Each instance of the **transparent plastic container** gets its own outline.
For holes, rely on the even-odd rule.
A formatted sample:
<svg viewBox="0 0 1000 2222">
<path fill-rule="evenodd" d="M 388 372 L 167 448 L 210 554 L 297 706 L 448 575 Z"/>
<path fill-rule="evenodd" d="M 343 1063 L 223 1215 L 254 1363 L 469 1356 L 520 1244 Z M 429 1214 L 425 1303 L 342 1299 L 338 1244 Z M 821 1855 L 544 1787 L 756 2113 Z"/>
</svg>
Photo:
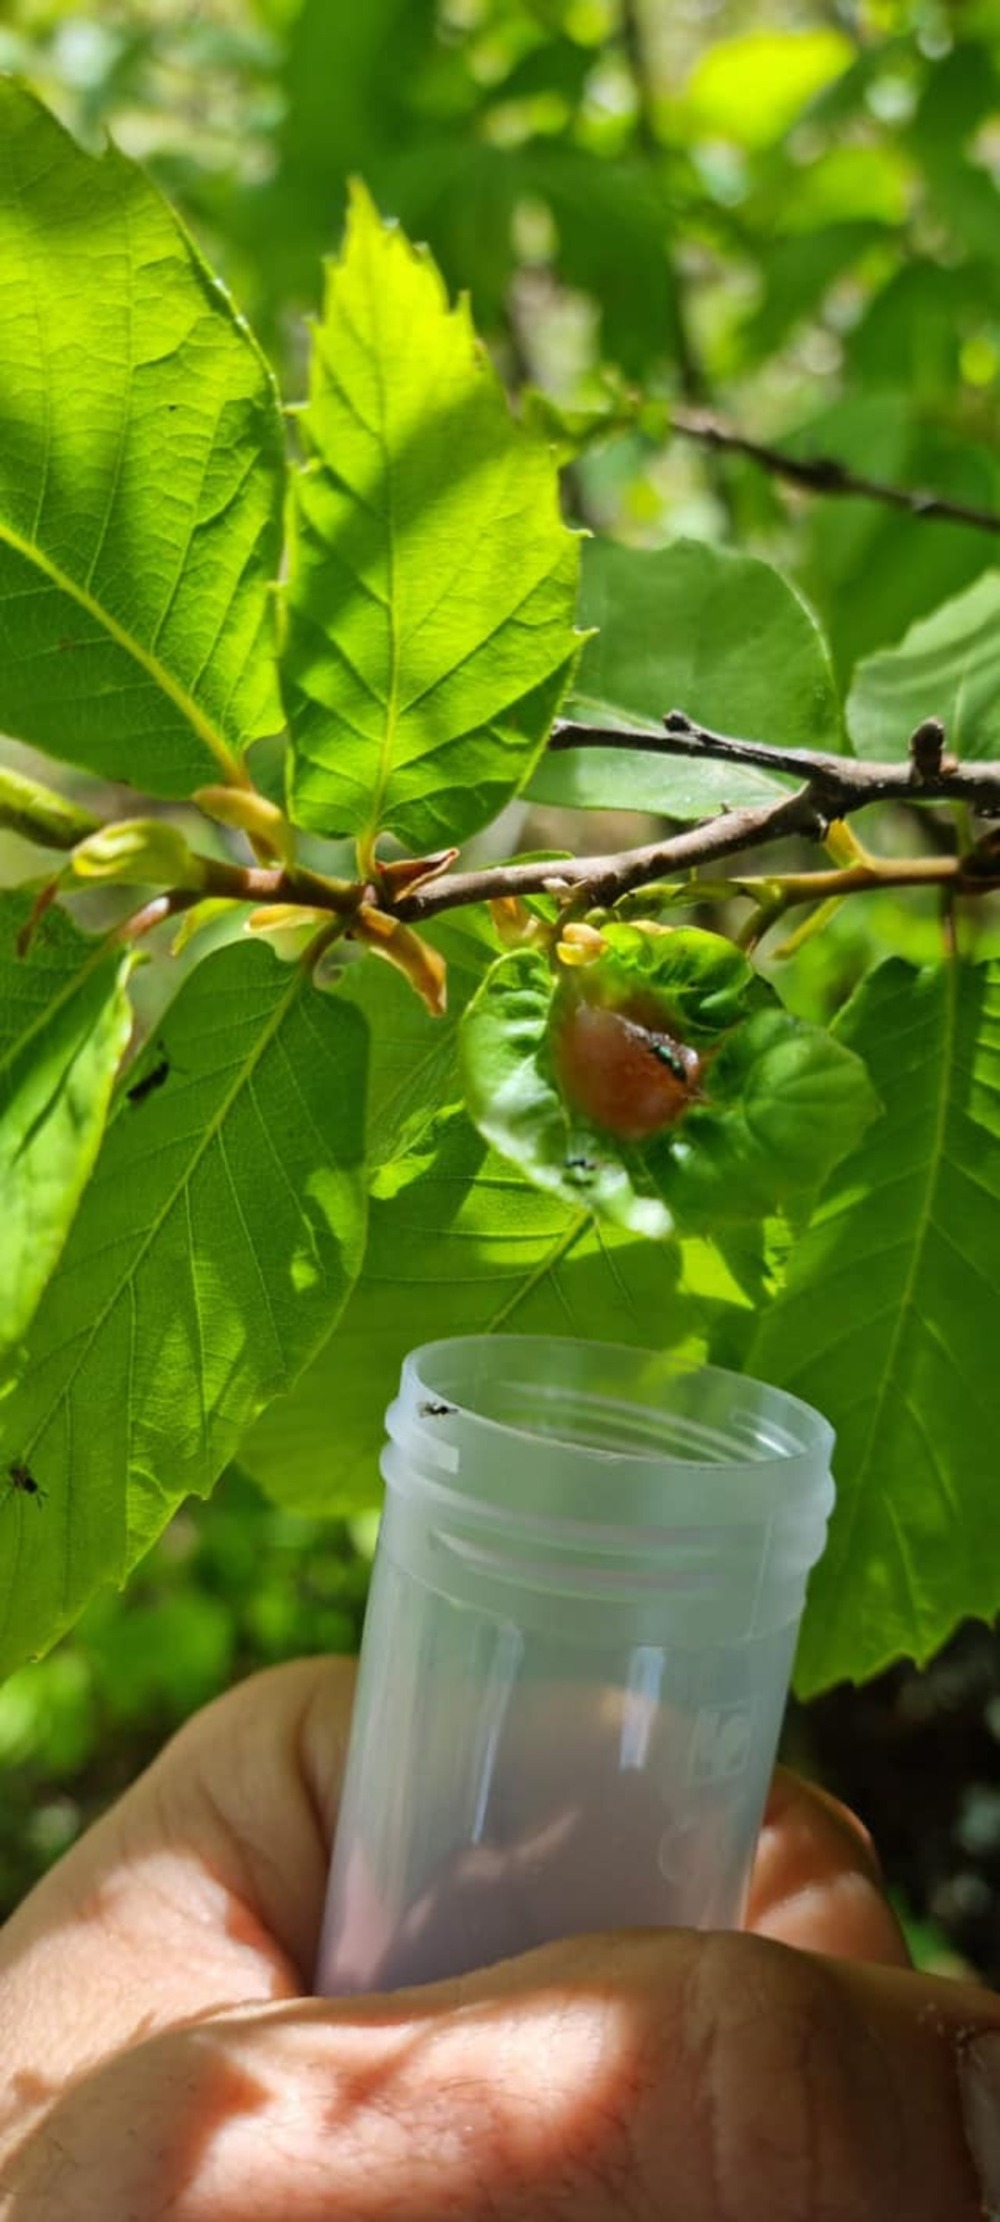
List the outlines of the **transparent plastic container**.
<svg viewBox="0 0 1000 2222">
<path fill-rule="evenodd" d="M 438 1341 L 407 1357 L 381 1463 L 387 1489 L 363 1642 L 356 1706 L 315 1987 L 328 1995 L 391 1990 L 468 1971 L 568 1934 L 627 1926 L 738 1927 L 775 1753 L 809 1571 L 822 1552 L 833 1498 L 830 1425 L 795 1397 L 731 1372 L 680 1366 L 653 1352 L 560 1338 L 505 1336 Z"/>
</svg>

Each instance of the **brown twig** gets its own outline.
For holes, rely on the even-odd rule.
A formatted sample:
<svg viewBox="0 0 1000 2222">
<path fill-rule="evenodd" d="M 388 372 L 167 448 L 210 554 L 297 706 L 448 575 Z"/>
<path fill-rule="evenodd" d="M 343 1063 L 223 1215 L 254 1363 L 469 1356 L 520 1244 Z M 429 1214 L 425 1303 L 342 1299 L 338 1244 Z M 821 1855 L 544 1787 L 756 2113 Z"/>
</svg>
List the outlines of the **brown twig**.
<svg viewBox="0 0 1000 2222">
<path fill-rule="evenodd" d="M 1000 761 L 962 766 L 944 752 L 944 736 L 918 727 L 918 745 L 904 762 L 863 762 L 825 752 L 775 747 L 715 733 L 673 710 L 660 733 L 584 727 L 562 720 L 553 732 L 552 747 L 595 746 L 645 748 L 741 765 L 762 766 L 800 779 L 797 789 L 754 806 L 730 809 L 652 843 L 612 854 L 512 862 L 459 873 L 440 872 L 440 857 L 425 861 L 436 869 L 408 884 L 406 874 L 382 873 L 379 885 L 335 880 L 299 866 L 267 868 L 206 859 L 202 894 L 258 905 L 285 905 L 334 914 L 348 934 L 366 906 L 375 904 L 384 919 L 417 926 L 449 909 L 537 893 L 551 893 L 575 908 L 608 909 L 628 893 L 657 880 L 789 837 L 821 842 L 834 823 L 874 802 L 959 800 L 981 812 L 1000 816 Z M 905 860 L 865 858 L 840 868 L 738 883 L 748 895 L 773 889 L 779 909 L 878 886 L 936 884 L 962 894 L 984 893 L 1000 886 L 1000 829 L 988 834 L 964 855 Z M 198 898 L 187 890 L 159 896 L 131 921 L 132 933 Z"/>
<path fill-rule="evenodd" d="M 806 777 L 815 792 L 829 802 L 828 816 L 843 816 L 872 802 L 959 799 L 980 811 L 1000 813 L 1000 762 L 986 761 L 963 765 L 943 751 L 943 730 L 938 721 L 924 721 L 914 740 L 933 723 L 942 742 L 934 757 L 922 751 L 902 761 L 866 761 L 827 752 L 753 742 L 724 735 L 695 723 L 677 709 L 666 714 L 661 732 L 648 729 L 601 728 L 565 720 L 556 721 L 549 745 L 553 751 L 593 747 L 643 751 L 754 767 L 794 777 Z"/>
<path fill-rule="evenodd" d="M 1000 512 L 959 501 L 930 490 L 906 488 L 856 473 L 836 458 L 821 456 L 808 459 L 795 457 L 769 443 L 751 438 L 709 412 L 676 408 L 671 411 L 671 431 L 717 452 L 739 453 L 763 469 L 810 492 L 823 495 L 864 497 L 899 509 L 916 518 L 946 520 L 1000 535 Z"/>
<path fill-rule="evenodd" d="M 395 914 L 414 924 L 453 907 L 497 898 L 543 892 L 586 899 L 588 907 L 608 908 L 632 889 L 676 871 L 684 870 L 791 835 L 819 839 L 826 827 L 807 788 L 775 803 L 724 812 L 704 823 L 657 842 L 614 854 L 552 860 L 536 860 L 446 876 L 396 906 Z"/>
</svg>

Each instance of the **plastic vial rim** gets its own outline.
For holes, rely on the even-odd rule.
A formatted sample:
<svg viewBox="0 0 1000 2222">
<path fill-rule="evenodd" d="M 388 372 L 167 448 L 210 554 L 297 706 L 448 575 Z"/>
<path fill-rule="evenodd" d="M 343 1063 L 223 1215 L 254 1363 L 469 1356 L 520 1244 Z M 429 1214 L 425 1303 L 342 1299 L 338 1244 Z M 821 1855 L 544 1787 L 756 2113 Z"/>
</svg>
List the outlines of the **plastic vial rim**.
<svg viewBox="0 0 1000 2222">
<path fill-rule="evenodd" d="M 622 1483 L 648 1483 L 657 1471 L 669 1472 L 675 1492 L 697 1487 L 700 1499 L 698 1524 L 714 1525 L 713 1484 L 739 1486 L 743 1517 L 753 1523 L 776 1516 L 783 1528 L 826 1518 L 834 1495 L 828 1467 L 835 1433 L 821 1413 L 788 1391 L 725 1368 L 671 1360 L 668 1354 L 632 1345 L 554 1336 L 478 1336 L 441 1338 L 413 1349 L 404 1360 L 399 1392 L 385 1415 L 391 1445 L 386 1476 L 395 1491 L 427 1493 L 471 1517 L 488 1517 L 502 1525 L 520 1525 L 529 1507 L 482 1494 L 470 1494 L 459 1479 L 477 1470 L 477 1450 L 488 1469 L 495 1469 L 498 1453 L 522 1450 L 572 1466 L 582 1481 L 598 1482 L 613 1467 Z M 739 1393 L 763 1391 L 771 1403 L 773 1428 L 788 1433 L 785 1445 L 765 1433 L 758 1454 L 713 1432 L 732 1455 L 678 1458 L 668 1443 L 612 1447 L 481 1413 L 453 1387 L 433 1378 L 439 1360 L 465 1350 L 473 1364 L 476 1352 L 502 1343 L 511 1361 L 511 1378 L 516 1380 L 517 1350 L 564 1352 L 569 1344 L 636 1366 L 649 1359 L 665 1377 L 700 1378 L 729 1388 L 737 1414 Z M 608 1401 L 654 1418 L 658 1407 L 622 1398 Z M 563 1528 L 576 1522 L 564 1511 L 556 1517 L 541 1515 L 541 1525 Z M 668 1529 L 691 1524 L 683 1510 L 679 1520 L 668 1515 L 663 1524 Z M 587 1397 L 582 1385 L 566 1386 L 567 1399 Z M 445 1411 L 421 1413 L 441 1400 Z M 587 1526 L 593 1527 L 593 1517 L 580 1513 Z M 451 1439 L 456 1428 L 462 1445 Z"/>
</svg>

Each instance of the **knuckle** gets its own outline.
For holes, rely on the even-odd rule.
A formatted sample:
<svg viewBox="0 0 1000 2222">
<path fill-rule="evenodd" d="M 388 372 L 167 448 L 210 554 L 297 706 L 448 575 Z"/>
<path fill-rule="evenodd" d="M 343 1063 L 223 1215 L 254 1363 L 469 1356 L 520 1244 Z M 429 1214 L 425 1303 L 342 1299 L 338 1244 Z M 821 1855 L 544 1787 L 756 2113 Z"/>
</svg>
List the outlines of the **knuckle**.
<svg viewBox="0 0 1000 2222">
<path fill-rule="evenodd" d="M 885 2064 L 829 1965 L 762 1939 L 734 1935 L 706 1938 L 685 1997 L 681 2036 L 691 2075 L 694 2120 L 705 2184 L 711 2188 L 704 2222 L 845 2222 L 885 2222 L 887 2187 L 899 2174 L 893 2136 L 895 2097 Z"/>
</svg>

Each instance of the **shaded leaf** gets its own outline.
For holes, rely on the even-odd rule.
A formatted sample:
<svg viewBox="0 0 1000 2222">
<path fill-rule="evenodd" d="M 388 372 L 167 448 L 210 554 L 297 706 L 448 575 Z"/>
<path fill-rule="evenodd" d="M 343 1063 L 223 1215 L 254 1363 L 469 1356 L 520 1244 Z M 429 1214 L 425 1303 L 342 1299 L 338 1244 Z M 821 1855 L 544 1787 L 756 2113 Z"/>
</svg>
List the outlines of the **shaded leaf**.
<svg viewBox="0 0 1000 2222">
<path fill-rule="evenodd" d="M 346 966 L 337 991 L 343 1000 L 352 1002 L 364 1015 L 370 1036 L 367 1151 L 369 1164 L 376 1169 L 411 1155 L 444 1106 L 454 1103 L 460 1094 L 457 1036 L 462 1012 L 497 953 L 496 940 L 479 909 L 449 912 L 421 929 L 425 937 L 441 954 L 448 966 L 448 1008 L 444 1017 L 431 1017 L 399 975 L 386 966 L 366 959 Z"/>
<path fill-rule="evenodd" d="M 187 1492 L 207 1492 L 243 1432 L 270 1396 L 288 1388 L 335 1320 L 361 1264 L 364 1232 L 363 1160 L 365 1029 L 356 1011 L 313 992 L 301 970 L 289 976 L 260 945 L 245 942 L 205 961 L 186 982 L 163 1027 L 169 1074 L 153 1094 L 121 1106 L 29 1339 L 24 1381 L 0 1408 L 0 1462 L 25 1461 L 46 1495 L 43 1513 L 13 1490 L 0 1503 L 0 1666 L 50 1645 L 101 1583 L 122 1580 Z"/>
<path fill-rule="evenodd" d="M 965 759 L 990 758 L 1000 753 L 1000 570 L 991 570 L 960 595 L 911 627 L 897 647 L 873 655 L 857 667 L 846 709 L 858 755 L 879 759 L 905 758 L 910 733 L 927 717 L 936 717 L 944 723 L 950 747 Z"/>
<path fill-rule="evenodd" d="M 839 712 L 825 646 L 813 618 L 782 575 L 763 562 L 689 539 L 653 552 L 634 550 L 605 540 L 584 547 L 580 622 L 600 629 L 585 646 L 568 714 L 588 725 L 641 726 L 656 734 L 667 711 L 678 707 L 700 724 L 745 738 L 788 746 L 838 748 L 842 743 Z M 598 808 L 636 807 L 685 819 L 781 795 L 789 782 L 762 770 L 637 751 L 588 749 L 545 756 L 532 778 L 531 794 L 542 802 Z"/>
<path fill-rule="evenodd" d="M 58 1259 L 100 1147 L 116 1073 L 130 1036 L 131 1012 L 125 984 L 133 959 L 88 943 L 60 910 L 50 908 L 26 958 L 17 954 L 17 937 L 31 913 L 31 898 L 16 893 L 0 895 L 0 1340 L 0 1365 L 21 1341 Z"/>
<path fill-rule="evenodd" d="M 530 1185 L 480 1140 L 462 1111 L 449 1111 L 423 1132 L 423 1154 L 400 1162 L 376 1182 L 364 1272 L 342 1322 L 290 1396 L 271 1405 L 240 1448 L 240 1461 L 277 1499 L 301 1510 L 334 1514 L 365 1509 L 379 1501 L 378 1455 L 384 1437 L 383 1414 L 397 1388 L 403 1356 L 414 1346 L 440 1336 L 487 1332 L 560 1333 L 682 1351 L 687 1357 L 739 1365 L 752 1331 L 757 1282 L 749 1247 L 733 1268 L 708 1242 L 662 1246 L 628 1238 Z"/>
<path fill-rule="evenodd" d="M 672 1149 L 661 1139 L 652 1144 L 649 1161 L 651 1175 L 681 1224 L 709 1230 L 726 1220 L 762 1219 L 778 1208 L 803 1208 L 877 1113 L 878 1102 L 863 1062 L 819 1027 L 808 1026 L 779 1007 L 753 1012 L 722 1044 L 706 1081 L 704 1104 L 693 1104 L 683 1135 Z"/>
<path fill-rule="evenodd" d="M 114 147 L 98 161 L 81 151 L 27 91 L 0 77 L 0 361 L 0 726 L 60 757 L 159 794 L 180 795 L 231 766 L 246 744 L 282 725 L 273 654 L 271 584 L 279 564 L 283 439 L 272 379 L 246 328 L 154 188 Z"/>
<path fill-rule="evenodd" d="M 808 1233 L 793 1253 L 785 1293 L 764 1321 L 750 1367 L 821 1409 L 836 1429 L 837 1504 L 825 1557 L 812 1578 L 796 1679 L 804 1697 L 842 1678 L 863 1680 L 903 1653 L 924 1662 L 967 1614 L 992 1618 L 1000 1604 L 1000 1565 L 996 1548 L 996 1325 L 1000 1274 L 1000 964 L 919 971 L 892 959 L 861 986 L 839 1023 L 840 1038 L 866 1057 L 886 1113 L 835 1174 Z"/>
<path fill-rule="evenodd" d="M 451 310 L 434 265 L 378 217 L 361 191 L 355 195 L 344 255 L 330 267 L 325 320 L 316 335 L 310 403 L 301 420 L 310 459 L 296 477 L 292 569 L 289 587 L 289 700 L 294 744 L 291 792 L 297 821 L 324 834 L 358 834 L 368 843 L 385 827 L 416 852 L 450 844 L 489 821 L 526 777 L 560 700 L 579 645 L 573 626 L 579 542 L 559 521 L 556 468 L 547 447 L 511 418 L 499 381 L 474 334 L 465 303 Z"/>
<path fill-rule="evenodd" d="M 845 685 L 855 663 L 877 649 L 896 642 L 909 625 L 970 585 L 997 557 L 996 535 L 948 520 L 928 519 L 917 524 L 910 515 L 861 496 L 813 502 L 804 523 L 796 572 L 821 621 Z M 914 489 L 927 488 L 972 505 L 1000 511 L 1000 460 L 983 445 L 915 412 L 912 390 L 898 374 L 895 389 L 853 393 L 786 438 L 788 451 L 803 458 L 831 455 L 858 472 Z"/>
</svg>

